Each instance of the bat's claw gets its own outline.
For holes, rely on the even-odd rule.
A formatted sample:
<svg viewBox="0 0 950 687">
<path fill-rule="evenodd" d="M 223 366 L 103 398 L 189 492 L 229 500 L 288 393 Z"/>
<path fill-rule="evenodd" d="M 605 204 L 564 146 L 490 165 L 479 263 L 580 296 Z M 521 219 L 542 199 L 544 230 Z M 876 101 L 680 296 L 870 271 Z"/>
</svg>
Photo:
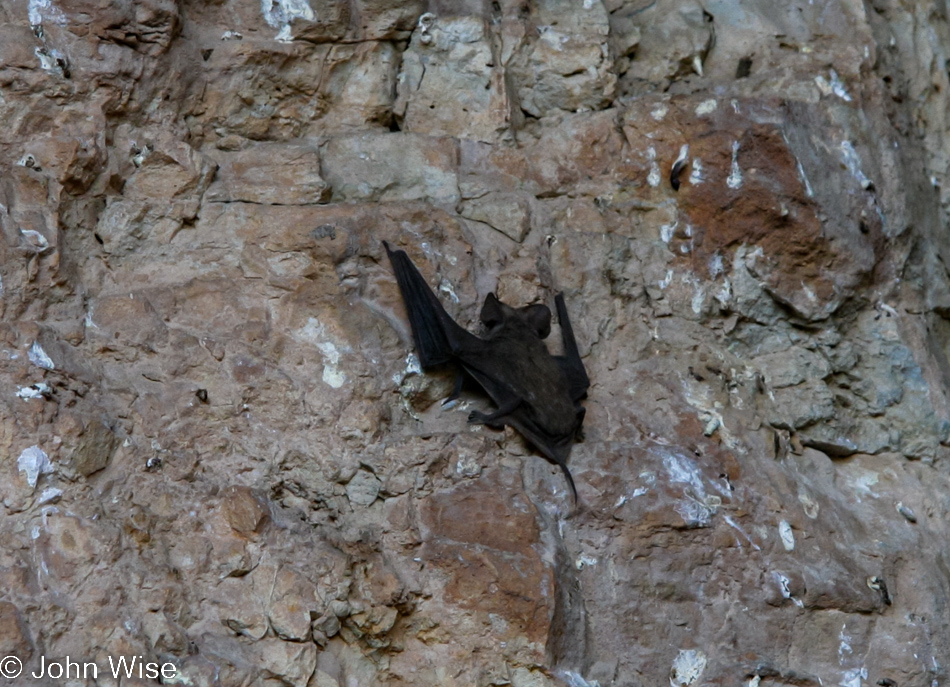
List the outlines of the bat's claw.
<svg viewBox="0 0 950 687">
<path fill-rule="evenodd" d="M 484 424 L 485 415 L 479 411 L 475 410 L 469 414 L 468 419 L 468 424 Z"/>
</svg>

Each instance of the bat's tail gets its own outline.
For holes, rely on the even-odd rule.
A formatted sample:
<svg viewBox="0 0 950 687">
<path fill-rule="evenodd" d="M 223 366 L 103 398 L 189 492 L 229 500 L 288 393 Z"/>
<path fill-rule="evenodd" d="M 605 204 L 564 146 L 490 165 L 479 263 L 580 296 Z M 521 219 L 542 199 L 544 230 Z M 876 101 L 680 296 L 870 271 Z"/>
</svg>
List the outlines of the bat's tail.
<svg viewBox="0 0 950 687">
<path fill-rule="evenodd" d="M 578 496 L 575 484 L 571 473 L 567 465 L 567 459 L 571 451 L 573 440 L 571 440 L 554 445 L 553 456 L 554 462 L 560 467 L 571 489 L 574 506 L 578 501 Z"/>
<path fill-rule="evenodd" d="M 570 472 L 565 462 L 557 462 L 564 474 L 571 489 L 573 500 L 574 505 L 576 506 L 578 498 L 576 487 L 574 481 Z"/>
</svg>

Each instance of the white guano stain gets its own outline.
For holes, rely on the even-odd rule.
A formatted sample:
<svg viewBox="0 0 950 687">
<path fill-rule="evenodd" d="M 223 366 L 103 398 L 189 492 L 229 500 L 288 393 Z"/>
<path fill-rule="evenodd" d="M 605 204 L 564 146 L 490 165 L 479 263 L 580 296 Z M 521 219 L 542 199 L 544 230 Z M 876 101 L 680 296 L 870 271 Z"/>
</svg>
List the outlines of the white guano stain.
<svg viewBox="0 0 950 687">
<path fill-rule="evenodd" d="M 585 567 L 595 566 L 598 562 L 598 558 L 591 556 L 587 554 L 582 554 L 577 558 L 575 562 L 575 566 L 577 570 L 581 570 Z"/>
<path fill-rule="evenodd" d="M 697 75 L 701 77 L 704 76 L 703 64 L 700 56 L 697 53 L 693 58 L 692 62 L 693 68 Z"/>
<path fill-rule="evenodd" d="M 42 368 L 52 370 L 56 368 L 53 362 L 43 349 L 38 342 L 34 342 L 28 352 L 28 358 L 31 363 Z"/>
<path fill-rule="evenodd" d="M 810 198 L 814 197 L 814 193 L 801 162 L 798 160 L 796 160 L 797 169 L 799 174 L 800 179 L 802 182 L 806 192 L 806 195 Z"/>
<path fill-rule="evenodd" d="M 840 145 L 841 155 L 842 161 L 854 178 L 858 181 L 862 188 L 866 190 L 873 184 L 862 171 L 862 163 L 859 155 L 850 141 L 844 140 Z"/>
<path fill-rule="evenodd" d="M 689 177 L 689 183 L 692 185 L 702 184 L 705 179 L 703 173 L 703 167 L 700 159 L 697 158 L 692 160 L 691 171 Z"/>
<path fill-rule="evenodd" d="M 655 148 L 651 146 L 647 151 L 647 156 L 650 161 L 650 170 L 647 179 L 648 184 L 653 187 L 657 187 L 661 181 L 661 175 L 659 167 L 656 160 L 657 154 Z"/>
<path fill-rule="evenodd" d="M 54 49 L 50 50 L 37 46 L 34 50 L 34 55 L 39 59 L 41 69 L 47 72 L 55 74 L 62 74 L 62 69 L 61 64 L 65 64 L 66 61 L 64 55 L 59 51 Z"/>
<path fill-rule="evenodd" d="M 742 174 L 738 164 L 739 141 L 734 141 L 732 148 L 731 172 L 727 179 L 727 186 L 732 189 L 737 189 L 741 187 L 742 183 Z"/>
<path fill-rule="evenodd" d="M 761 547 L 754 542 L 751 538 L 729 515 L 725 515 L 724 519 L 727 523 L 741 534 L 756 551 L 761 551 Z M 741 541 L 739 545 L 741 549 Z"/>
<path fill-rule="evenodd" d="M 679 223 L 675 222 L 671 224 L 660 225 L 660 238 L 665 244 L 669 244 L 673 237 L 678 224 Z"/>
<path fill-rule="evenodd" d="M 15 395 L 24 400 L 39 399 L 50 392 L 50 387 L 45 383 L 38 383 L 28 387 L 20 387 Z"/>
<path fill-rule="evenodd" d="M 731 283 L 728 278 L 723 280 L 721 287 L 714 293 L 714 298 L 722 307 L 726 307 L 730 302 L 732 298 Z"/>
<path fill-rule="evenodd" d="M 789 587 L 790 582 L 789 578 L 782 574 L 777 572 L 772 573 L 773 578 L 778 584 L 784 598 L 789 599 L 799 608 L 803 608 L 803 602 L 799 599 L 794 598 L 791 594 Z"/>
<path fill-rule="evenodd" d="M 849 480 L 854 490 L 856 499 L 861 503 L 862 497 L 870 496 L 876 499 L 880 496 L 870 488 L 879 482 L 879 474 L 873 471 L 861 468 L 857 468 Z"/>
<path fill-rule="evenodd" d="M 444 279 L 440 283 L 439 287 L 439 291 L 443 293 L 447 294 L 452 301 L 457 304 L 460 302 L 458 297 L 455 292 L 450 282 Z"/>
<path fill-rule="evenodd" d="M 852 637 L 845 631 L 847 626 L 845 623 L 839 633 L 839 646 L 838 650 L 839 664 L 843 664 L 846 660 L 846 656 L 853 654 L 853 650 L 850 643 L 852 641 Z"/>
<path fill-rule="evenodd" d="M 325 326 L 315 317 L 310 317 L 304 327 L 298 332 L 302 338 L 313 344 L 321 354 L 324 366 L 322 377 L 323 381 L 333 388 L 340 388 L 347 380 L 346 376 L 339 368 L 341 354 L 335 343 L 328 340 Z"/>
<path fill-rule="evenodd" d="M 695 290 L 691 300 L 691 308 L 694 314 L 698 315 L 702 313 L 704 302 L 705 304 L 706 291 L 704 287 L 697 281 L 694 286 Z"/>
<path fill-rule="evenodd" d="M 560 52 L 564 51 L 564 45 L 570 40 L 569 36 L 556 30 L 549 26 L 544 26 L 539 28 L 541 32 L 540 39 L 553 50 Z"/>
<path fill-rule="evenodd" d="M 838 74 L 834 69 L 830 69 L 829 74 L 829 79 L 825 79 L 824 75 L 818 75 L 813 79 L 823 96 L 829 96 L 833 94 L 838 97 L 847 102 L 851 102 L 852 100 Z"/>
<path fill-rule="evenodd" d="M 37 499 L 37 504 L 40 505 L 56 502 L 63 495 L 63 490 L 53 487 L 47 487 Z"/>
<path fill-rule="evenodd" d="M 671 687 L 687 687 L 698 681 L 706 666 L 707 660 L 705 653 L 700 650 L 680 650 L 672 665 L 669 678 Z"/>
<path fill-rule="evenodd" d="M 651 115 L 657 122 L 662 121 L 668 112 L 668 107 L 665 105 L 660 105 L 651 111 Z"/>
<path fill-rule="evenodd" d="M 676 167 L 679 164 L 687 160 L 689 149 L 689 144 L 683 144 L 680 149 L 678 156 L 674 162 L 671 169 Z"/>
<path fill-rule="evenodd" d="M 322 377 L 323 381 L 333 388 L 340 388 L 346 382 L 346 377 L 343 372 L 339 369 L 338 365 L 340 358 L 340 354 L 335 345 L 331 342 L 324 342 L 316 345 L 324 360 L 324 369 Z"/>
<path fill-rule="evenodd" d="M 862 681 L 866 681 L 868 673 L 866 668 L 862 667 L 863 668 L 856 668 L 845 671 L 842 674 L 842 678 L 839 682 L 840 687 L 862 687 Z"/>
<path fill-rule="evenodd" d="M 665 450 L 656 450 L 663 457 L 663 463 L 672 483 L 684 483 L 688 486 L 683 491 L 683 499 L 677 502 L 674 508 L 688 526 L 699 527 L 704 527 L 709 525 L 711 518 L 717 511 L 721 503 L 721 498 L 717 496 L 710 496 L 706 494 L 700 471 L 693 461 L 685 456 L 669 452 Z"/>
<path fill-rule="evenodd" d="M 600 687 L 599 682 L 595 680 L 589 682 L 575 671 L 561 671 L 561 675 L 564 679 L 569 687 Z"/>
<path fill-rule="evenodd" d="M 46 453 L 39 446 L 35 445 L 22 451 L 17 461 L 18 471 L 24 473 L 28 483 L 31 488 L 35 488 L 40 475 L 49 473 L 53 471 L 53 467 Z"/>
<path fill-rule="evenodd" d="M 696 116 L 702 116 L 707 115 L 715 111 L 718 107 L 718 102 L 714 99 L 709 99 L 702 102 L 696 107 L 695 112 Z"/>
<path fill-rule="evenodd" d="M 839 76 L 835 70 L 831 68 L 830 73 L 830 84 L 834 94 L 846 102 L 851 102 L 852 100 Z"/>
<path fill-rule="evenodd" d="M 28 11 L 29 21 L 31 26 L 41 26 L 44 22 L 49 22 L 60 25 L 65 25 L 67 21 L 65 16 L 61 10 L 53 5 L 51 0 L 30 0 L 28 7 Z"/>
<path fill-rule="evenodd" d="M 25 230 L 21 229 L 21 235 L 30 243 L 30 247 L 36 252 L 40 253 L 46 250 L 49 246 L 49 241 L 41 233 L 34 230 Z"/>
<path fill-rule="evenodd" d="M 795 547 L 795 540 L 793 531 L 790 525 L 785 519 L 779 522 L 778 528 L 780 539 L 786 551 L 793 551 Z"/>
<path fill-rule="evenodd" d="M 291 24 L 296 19 L 301 19 L 312 22 L 317 17 L 307 0 L 261 0 L 261 11 L 266 22 L 271 26 L 280 30 L 275 39 L 280 42 L 290 42 L 294 40 L 291 34 Z"/>
<path fill-rule="evenodd" d="M 673 277 L 673 270 L 668 268 L 665 278 L 658 283 L 659 288 L 662 290 L 666 289 L 672 281 Z"/>
<path fill-rule="evenodd" d="M 802 281 L 800 281 L 803 291 L 810 302 L 817 303 L 818 299 L 814 291 L 807 285 Z"/>
<path fill-rule="evenodd" d="M 808 493 L 801 491 L 798 495 L 799 500 L 807 517 L 811 519 L 816 519 L 819 513 L 820 509 L 818 502 L 813 499 Z"/>
</svg>

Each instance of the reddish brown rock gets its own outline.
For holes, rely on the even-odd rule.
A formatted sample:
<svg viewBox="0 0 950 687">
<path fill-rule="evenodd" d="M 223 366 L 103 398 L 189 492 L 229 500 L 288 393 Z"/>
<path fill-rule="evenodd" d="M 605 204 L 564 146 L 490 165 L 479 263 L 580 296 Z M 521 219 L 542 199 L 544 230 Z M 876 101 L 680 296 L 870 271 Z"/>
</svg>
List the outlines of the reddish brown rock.
<svg viewBox="0 0 950 687">
<path fill-rule="evenodd" d="M 233 486 L 224 490 L 222 494 L 222 506 L 225 517 L 234 530 L 246 536 L 251 536 L 259 531 L 269 517 L 267 505 L 249 487 Z"/>
<path fill-rule="evenodd" d="M 20 611 L 14 604 L 7 602 L 0 602 L 0 642 L 0 651 L 6 656 L 14 656 L 24 664 L 30 661 L 33 651 L 33 644 L 28 628 Z"/>
</svg>

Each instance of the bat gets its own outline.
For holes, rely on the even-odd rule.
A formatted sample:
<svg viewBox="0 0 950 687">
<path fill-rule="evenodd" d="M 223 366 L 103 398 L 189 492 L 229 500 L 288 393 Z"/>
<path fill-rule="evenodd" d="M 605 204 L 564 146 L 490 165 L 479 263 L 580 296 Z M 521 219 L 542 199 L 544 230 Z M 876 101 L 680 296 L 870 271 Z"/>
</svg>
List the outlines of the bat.
<svg viewBox="0 0 950 687">
<path fill-rule="evenodd" d="M 433 291 L 405 252 L 392 249 L 383 241 L 407 310 L 418 358 L 424 369 L 453 362 L 460 370 L 451 399 L 460 393 L 464 373 L 476 381 L 497 407 L 491 414 L 473 410 L 468 419 L 470 424 L 484 424 L 496 430 L 510 424 L 546 457 L 561 468 L 567 480 L 576 504 L 577 492 L 567 462 L 573 443 L 583 438 L 582 426 L 586 410 L 579 402 L 586 397 L 590 382 L 579 353 L 562 294 L 555 295 L 555 304 L 562 333 L 564 355 L 552 356 L 543 341 L 551 331 L 551 312 L 547 306 L 538 304 L 515 308 L 502 303 L 492 292 L 486 297 L 479 318 L 488 330 L 484 338 L 472 334 L 455 322 L 444 309 Z"/>
</svg>

